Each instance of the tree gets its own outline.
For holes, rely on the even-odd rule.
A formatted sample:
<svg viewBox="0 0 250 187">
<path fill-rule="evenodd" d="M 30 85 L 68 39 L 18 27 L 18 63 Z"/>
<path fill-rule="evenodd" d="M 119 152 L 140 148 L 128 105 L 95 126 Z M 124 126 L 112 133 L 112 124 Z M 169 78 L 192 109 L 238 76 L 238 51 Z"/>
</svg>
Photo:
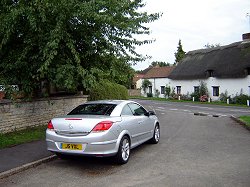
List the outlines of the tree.
<svg viewBox="0 0 250 187">
<path fill-rule="evenodd" d="M 153 61 L 150 66 L 152 67 L 159 66 L 159 67 L 170 66 L 170 64 L 165 62 L 159 61 Z"/>
<path fill-rule="evenodd" d="M 175 54 L 175 61 L 174 65 L 177 65 L 179 61 L 180 62 L 185 56 L 185 52 L 186 53 L 183 49 L 181 42 L 181 41 L 180 39 L 178 43 L 177 52 Z"/>
<path fill-rule="evenodd" d="M 47 0 L 34 0 L 30 1 L 22 0 L 0 0 L 0 7 L 0 80 L 3 79 L 6 84 L 18 84 L 21 89 L 28 93 L 41 88 L 41 82 L 50 82 L 60 88 L 71 90 L 84 89 L 88 90 L 101 80 L 107 78 L 111 81 L 119 82 L 122 84 L 127 84 L 125 80 L 130 79 L 127 75 L 131 72 L 129 66 L 130 61 L 137 62 L 146 58 L 135 51 L 135 46 L 149 43 L 153 40 L 137 40 L 134 35 L 150 34 L 149 28 L 143 24 L 157 20 L 161 15 L 157 13 L 153 14 L 146 13 L 138 10 L 146 5 L 140 0 L 112 0 L 108 1 L 98 0 L 72 0 L 74 1 L 60 0 L 55 1 Z"/>
<path fill-rule="evenodd" d="M 152 85 L 152 84 L 148 79 L 144 79 L 142 83 L 142 88 L 145 94 L 146 94 L 146 91 L 148 87 Z"/>
<path fill-rule="evenodd" d="M 165 95 L 164 93 L 165 98 L 168 97 L 169 98 L 171 91 L 171 89 L 169 85 L 166 85 L 165 90 Z"/>
<path fill-rule="evenodd" d="M 212 44 L 206 43 L 208 44 L 204 45 L 204 48 L 211 48 L 220 47 L 221 46 L 220 43 Z"/>
</svg>

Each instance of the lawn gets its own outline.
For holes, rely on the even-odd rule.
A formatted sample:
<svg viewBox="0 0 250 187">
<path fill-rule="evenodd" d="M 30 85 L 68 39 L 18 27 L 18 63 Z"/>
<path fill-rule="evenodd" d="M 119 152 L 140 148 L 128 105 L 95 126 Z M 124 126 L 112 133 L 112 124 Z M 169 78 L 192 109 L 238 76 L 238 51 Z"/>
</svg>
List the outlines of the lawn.
<svg viewBox="0 0 250 187">
<path fill-rule="evenodd" d="M 39 127 L 34 127 L 22 130 L 4 134 L 0 134 L 0 149 L 4 148 L 9 147 L 20 144 L 30 142 L 32 141 L 45 139 L 45 131 L 47 127 L 48 126 L 37 126 Z"/>
<path fill-rule="evenodd" d="M 235 106 L 244 107 L 248 107 L 247 105 L 233 104 L 229 104 L 218 101 L 213 101 L 209 103 L 210 102 L 203 102 L 195 101 L 195 102 L 188 100 L 183 100 L 171 99 L 161 98 L 151 97 L 135 96 L 131 96 L 130 99 L 135 99 L 150 100 L 164 101 L 175 102 L 185 102 L 190 103 L 205 104 L 217 105 L 226 106 Z"/>
<path fill-rule="evenodd" d="M 248 127 L 250 127 L 250 116 L 240 116 L 239 119 L 244 122 L 245 122 Z"/>
</svg>

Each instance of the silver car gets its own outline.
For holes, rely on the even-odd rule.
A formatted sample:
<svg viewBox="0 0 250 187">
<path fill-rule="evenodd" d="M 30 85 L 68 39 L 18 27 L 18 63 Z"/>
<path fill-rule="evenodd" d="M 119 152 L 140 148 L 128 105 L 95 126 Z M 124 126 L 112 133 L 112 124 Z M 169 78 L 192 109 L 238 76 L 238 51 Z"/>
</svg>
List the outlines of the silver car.
<svg viewBox="0 0 250 187">
<path fill-rule="evenodd" d="M 149 140 L 150 141 L 155 144 L 159 142 L 160 136 L 160 127 L 158 119 L 153 111 L 148 111 L 139 104 L 133 101 L 113 100 L 103 100 L 101 101 L 95 101 L 87 102 L 73 109 L 68 115 L 55 118 L 49 121 L 46 134 L 47 149 L 61 157 L 62 157 L 68 154 L 102 157 L 109 156 L 114 156 L 117 163 L 123 164 L 128 162 L 130 155 L 130 149 L 131 149 Z"/>
</svg>

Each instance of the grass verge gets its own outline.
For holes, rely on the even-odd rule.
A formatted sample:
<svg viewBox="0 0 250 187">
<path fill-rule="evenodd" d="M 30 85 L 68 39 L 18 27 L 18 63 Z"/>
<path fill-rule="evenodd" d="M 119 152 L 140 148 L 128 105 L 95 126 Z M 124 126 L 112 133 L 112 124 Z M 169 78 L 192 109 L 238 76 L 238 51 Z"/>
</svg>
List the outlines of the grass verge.
<svg viewBox="0 0 250 187">
<path fill-rule="evenodd" d="M 47 127 L 48 126 L 37 126 L 39 127 L 34 127 L 18 131 L 16 131 L 4 134 L 0 134 L 0 149 L 4 148 L 9 147 L 20 144 L 30 142 L 32 141 L 45 139 L 45 131 Z"/>
<path fill-rule="evenodd" d="M 250 127 L 250 116 L 240 116 L 239 119 L 244 122 L 245 122 L 248 127 Z"/>
<path fill-rule="evenodd" d="M 181 100 L 169 99 L 163 98 L 147 97 L 137 96 L 135 97 L 130 97 L 130 99 L 135 99 L 150 100 L 162 101 L 175 102 L 184 102 L 188 103 L 203 104 L 217 105 L 224 106 L 229 106 L 244 107 L 248 107 L 247 105 L 233 104 L 229 104 L 223 103 L 219 101 L 213 101 L 209 103 L 210 102 L 201 102 L 195 101 L 195 102 L 188 100 Z"/>
</svg>

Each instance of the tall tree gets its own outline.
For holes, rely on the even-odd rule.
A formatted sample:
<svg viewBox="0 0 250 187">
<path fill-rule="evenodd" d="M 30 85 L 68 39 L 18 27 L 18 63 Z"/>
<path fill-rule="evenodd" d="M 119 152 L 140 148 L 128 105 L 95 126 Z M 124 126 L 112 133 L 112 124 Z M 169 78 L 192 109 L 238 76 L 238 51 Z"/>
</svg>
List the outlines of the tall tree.
<svg viewBox="0 0 250 187">
<path fill-rule="evenodd" d="M 221 46 L 220 43 L 212 44 L 206 43 L 208 44 L 204 45 L 204 48 L 211 48 L 220 47 Z"/>
<path fill-rule="evenodd" d="M 18 84 L 23 91 L 30 92 L 40 87 L 40 82 L 44 80 L 54 83 L 58 87 L 75 90 L 79 87 L 88 89 L 95 85 L 98 80 L 106 78 L 108 74 L 113 74 L 107 78 L 114 80 L 129 73 L 128 65 L 130 61 L 137 62 L 146 58 L 135 51 L 135 46 L 149 43 L 153 40 L 137 40 L 134 35 L 150 34 L 149 28 L 143 24 L 159 20 L 160 14 L 149 14 L 140 10 L 145 4 L 140 0 L 70 0 L 34 0 L 30 1 L 24 0 L 0 0 L 0 79 L 7 84 Z M 124 72 L 118 69 L 122 67 L 126 67 Z"/>
<path fill-rule="evenodd" d="M 170 64 L 165 62 L 159 61 L 153 61 L 150 66 L 154 67 L 157 66 L 162 67 L 166 66 L 170 66 Z"/>
<path fill-rule="evenodd" d="M 186 53 L 183 49 L 181 42 L 181 41 L 180 39 L 178 43 L 177 52 L 175 54 L 175 61 L 174 65 L 177 65 L 179 61 L 180 62 L 185 56 L 185 52 Z"/>
</svg>

